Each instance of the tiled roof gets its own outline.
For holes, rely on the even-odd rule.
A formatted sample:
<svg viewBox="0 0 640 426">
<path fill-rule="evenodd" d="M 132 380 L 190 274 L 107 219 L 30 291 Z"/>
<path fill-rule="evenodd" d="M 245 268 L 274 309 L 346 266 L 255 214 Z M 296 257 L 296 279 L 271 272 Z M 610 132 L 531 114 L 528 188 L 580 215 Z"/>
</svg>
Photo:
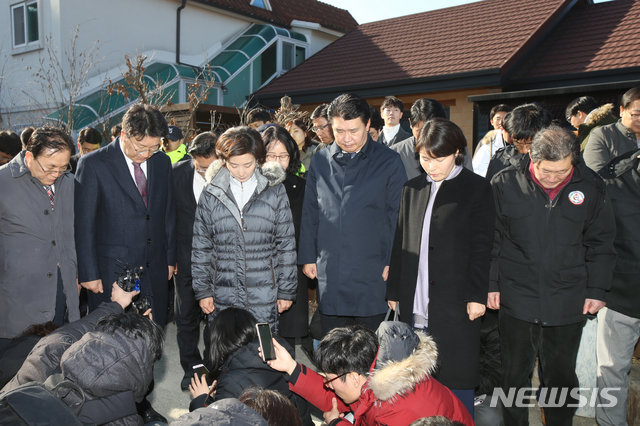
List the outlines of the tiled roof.
<svg viewBox="0 0 640 426">
<path fill-rule="evenodd" d="M 345 33 L 355 28 L 358 24 L 348 11 L 316 0 L 270 0 L 272 11 L 249 5 L 252 0 L 196 0 L 197 2 L 233 12 L 284 27 L 290 27 L 292 20 L 297 20 L 318 23 L 324 27 Z"/>
<path fill-rule="evenodd" d="M 498 73 L 505 69 L 534 38 L 546 30 L 547 26 L 572 2 L 568 0 L 485 0 L 468 4 L 360 25 L 357 29 L 345 35 L 310 58 L 257 92 L 258 96 L 267 94 L 305 92 L 323 88 L 356 86 L 365 82 L 370 85 L 381 84 L 387 82 L 486 70 L 494 70 Z"/>
<path fill-rule="evenodd" d="M 640 66 L 640 2 L 632 0 L 617 0 L 589 5 L 581 5 L 573 8 L 571 12 L 562 22 L 540 45 L 513 78 L 529 79 L 555 75 L 563 75 L 595 71 L 612 70 Z"/>
</svg>

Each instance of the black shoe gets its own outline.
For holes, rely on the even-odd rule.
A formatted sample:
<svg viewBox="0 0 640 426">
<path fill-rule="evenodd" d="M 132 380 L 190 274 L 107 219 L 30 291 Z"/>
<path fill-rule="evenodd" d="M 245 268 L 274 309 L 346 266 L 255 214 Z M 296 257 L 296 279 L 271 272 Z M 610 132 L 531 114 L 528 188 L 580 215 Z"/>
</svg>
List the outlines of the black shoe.
<svg viewBox="0 0 640 426">
<path fill-rule="evenodd" d="M 181 382 L 180 386 L 182 391 L 184 391 L 189 390 L 189 386 L 193 377 L 193 375 L 191 375 L 185 374 L 181 381 Z"/>
<path fill-rule="evenodd" d="M 168 422 L 166 418 L 156 411 L 152 407 L 148 402 L 143 410 L 138 413 L 142 418 L 145 425 L 151 423 L 156 424 L 160 423 L 167 424 Z"/>
</svg>

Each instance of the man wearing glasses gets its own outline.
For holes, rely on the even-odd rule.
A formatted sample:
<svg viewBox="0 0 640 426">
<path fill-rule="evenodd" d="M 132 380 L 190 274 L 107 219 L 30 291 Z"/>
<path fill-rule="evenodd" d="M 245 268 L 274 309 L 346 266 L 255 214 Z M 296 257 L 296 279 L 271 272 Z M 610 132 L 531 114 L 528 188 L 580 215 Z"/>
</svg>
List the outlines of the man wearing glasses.
<svg viewBox="0 0 640 426">
<path fill-rule="evenodd" d="M 322 104 L 315 108 L 310 117 L 312 124 L 311 130 L 316 134 L 317 138 L 321 143 L 314 149 L 314 153 L 323 148 L 332 144 L 334 140 L 333 130 L 329 121 L 327 112 L 329 105 L 327 104 Z"/>
<path fill-rule="evenodd" d="M 168 289 L 167 280 L 173 276 L 176 263 L 175 248 L 175 208 L 171 180 L 172 173 L 170 159 L 161 150 L 161 138 L 168 136 L 168 125 L 160 111 L 154 106 L 138 104 L 131 107 L 123 117 L 121 134 L 115 141 L 93 153 L 80 158 L 76 175 L 75 196 L 75 224 L 78 261 L 78 276 L 80 285 L 88 290 L 88 303 L 90 311 L 97 308 L 101 302 L 110 300 L 111 285 L 122 272 L 125 264 L 133 269 L 142 267 L 141 284 L 141 294 L 151 300 L 152 319 L 162 327 L 167 323 Z M 164 419 L 153 410 L 146 399 L 137 408 L 145 422 Z"/>
<path fill-rule="evenodd" d="M 511 165 L 519 165 L 529 152 L 532 140 L 536 134 L 542 129 L 550 125 L 552 120 L 550 112 L 538 104 L 534 103 L 529 103 L 518 106 L 507 115 L 502 124 L 509 135 L 511 144 L 498 150 L 490 161 L 486 173 L 486 178 L 489 180 L 500 171 Z"/>
<path fill-rule="evenodd" d="M 30 326 L 51 321 L 58 326 L 79 319 L 78 300 L 78 289 L 76 285 L 76 255 L 73 222 L 74 218 L 73 177 L 69 172 L 69 160 L 74 148 L 72 139 L 60 129 L 44 127 L 35 130 L 26 148 L 8 163 L 0 168 L 0 187 L 3 195 L 0 199 L 0 258 L 3 266 L 0 275 L 0 350 Z"/>
<path fill-rule="evenodd" d="M 128 110 L 123 119 L 121 136 L 108 145 L 80 159 L 76 176 L 75 198 L 76 218 L 76 242 L 78 253 L 78 272 L 80 284 L 89 290 L 89 310 L 95 309 L 101 302 L 110 300 L 111 284 L 120 275 L 126 263 L 132 268 L 144 267 L 141 278 L 141 294 L 152 298 L 152 314 L 155 321 L 164 327 L 167 315 L 168 294 L 166 280 L 173 275 L 175 260 L 174 234 L 175 210 L 172 200 L 171 179 L 171 166 L 169 158 L 160 151 L 162 137 L 168 134 L 168 126 L 162 114 L 154 107 L 146 105 L 135 105 Z"/>
</svg>

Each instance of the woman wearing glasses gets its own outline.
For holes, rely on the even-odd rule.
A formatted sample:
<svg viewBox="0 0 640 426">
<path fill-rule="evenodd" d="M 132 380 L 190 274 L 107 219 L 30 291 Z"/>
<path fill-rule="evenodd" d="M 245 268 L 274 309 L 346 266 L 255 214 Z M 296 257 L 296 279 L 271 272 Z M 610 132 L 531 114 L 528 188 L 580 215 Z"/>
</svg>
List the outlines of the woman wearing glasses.
<svg viewBox="0 0 640 426">
<path fill-rule="evenodd" d="M 206 174 L 208 182 L 200 197 L 195 217 L 192 256 L 192 272 L 194 293 L 204 313 L 210 314 L 210 320 L 221 310 L 232 306 L 246 309 L 253 314 L 258 321 L 268 323 L 277 331 L 279 314 L 290 308 L 295 298 L 297 285 L 295 239 L 293 223 L 285 188 L 281 183 L 286 176 L 279 166 L 279 172 L 265 173 L 261 168 L 265 158 L 264 146 L 259 133 L 247 126 L 230 128 L 222 134 L 216 144 L 216 153 L 219 159 L 212 163 Z"/>
<path fill-rule="evenodd" d="M 390 273 L 387 285 L 387 299 L 392 309 L 400 301 L 400 319 L 416 328 L 426 330 L 434 339 L 438 348 L 438 368 L 434 376 L 457 395 L 473 416 L 474 390 L 479 380 L 480 319 L 485 313 L 488 293 L 490 256 L 492 247 L 495 216 L 491 186 L 487 180 L 462 167 L 466 140 L 460 128 L 446 119 L 436 118 L 427 122 L 421 130 L 416 147 L 422 167 L 426 173 L 407 182 L 403 188 L 400 209 L 390 264 Z"/>
<path fill-rule="evenodd" d="M 273 126 L 263 131 L 262 136 L 266 150 L 266 162 L 278 162 L 286 172 L 284 184 L 291 209 L 297 248 L 299 241 L 299 232 L 305 188 L 305 180 L 295 174 L 300 166 L 300 153 L 295 141 L 285 129 L 279 126 Z M 295 338 L 301 338 L 308 335 L 308 279 L 302 272 L 301 266 L 299 266 L 297 275 L 298 283 L 296 299 L 291 308 L 280 315 L 279 328 L 280 336 L 287 338 L 290 345 L 295 348 Z"/>
</svg>

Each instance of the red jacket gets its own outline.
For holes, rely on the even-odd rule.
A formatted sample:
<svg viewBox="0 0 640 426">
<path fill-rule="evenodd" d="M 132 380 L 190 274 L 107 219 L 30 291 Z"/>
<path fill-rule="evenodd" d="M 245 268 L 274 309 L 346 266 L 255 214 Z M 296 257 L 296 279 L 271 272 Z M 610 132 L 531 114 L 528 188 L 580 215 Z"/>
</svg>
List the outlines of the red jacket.
<svg viewBox="0 0 640 426">
<path fill-rule="evenodd" d="M 396 361 L 374 371 L 375 360 L 370 370 L 368 382 L 363 386 L 360 398 L 350 405 L 344 404 L 334 392 L 324 388 L 322 376 L 300 364 L 290 378 L 290 389 L 324 412 L 332 410 L 332 398 L 338 399 L 338 410 L 342 412 L 353 411 L 355 418 L 355 425 L 374 425 L 405 426 L 422 417 L 442 416 L 469 426 L 473 426 L 474 422 L 468 411 L 449 389 L 430 376 L 431 371 L 435 368 L 437 357 L 435 345 L 430 337 L 420 333 L 420 344 L 410 356 L 400 361 Z M 345 419 L 337 424 L 349 424 Z"/>
</svg>

